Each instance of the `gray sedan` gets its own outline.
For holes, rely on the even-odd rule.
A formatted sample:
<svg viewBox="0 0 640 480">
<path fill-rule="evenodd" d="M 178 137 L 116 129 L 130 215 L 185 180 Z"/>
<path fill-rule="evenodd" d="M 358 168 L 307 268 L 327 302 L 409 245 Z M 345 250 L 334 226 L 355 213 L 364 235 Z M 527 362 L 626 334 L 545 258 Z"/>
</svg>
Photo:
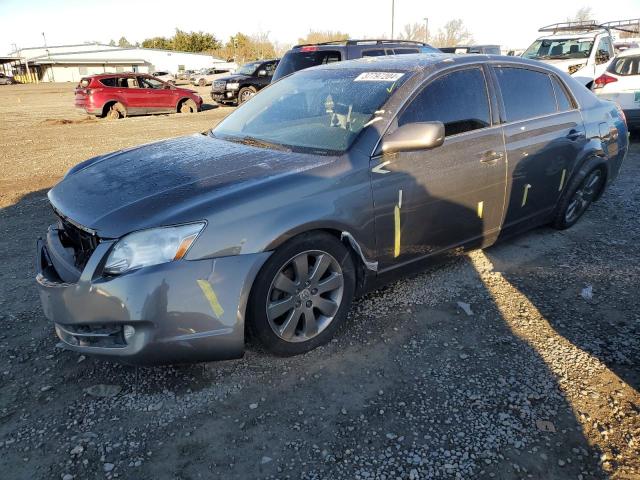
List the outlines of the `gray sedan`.
<svg viewBox="0 0 640 480">
<path fill-rule="evenodd" d="M 428 54 L 371 58 L 325 65 L 298 72 L 269 86 L 207 133 L 158 142 L 94 158 L 75 166 L 48 194 L 58 220 L 37 244 L 37 280 L 44 310 L 67 349 L 141 364 L 240 358 L 248 334 L 277 356 L 299 354 L 327 342 L 345 322 L 353 298 L 448 251 L 457 253 L 494 244 L 500 237 L 549 223 L 560 229 L 571 227 L 616 177 L 628 148 L 628 132 L 619 107 L 596 97 L 564 73 L 536 62 L 511 57 Z"/>
</svg>

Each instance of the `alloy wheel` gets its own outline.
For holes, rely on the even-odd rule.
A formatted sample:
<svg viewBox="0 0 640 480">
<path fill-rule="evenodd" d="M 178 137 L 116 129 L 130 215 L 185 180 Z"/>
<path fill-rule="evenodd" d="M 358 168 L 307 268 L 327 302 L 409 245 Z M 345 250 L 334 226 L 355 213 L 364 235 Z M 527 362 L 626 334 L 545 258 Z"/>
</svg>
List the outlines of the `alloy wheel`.
<svg viewBox="0 0 640 480">
<path fill-rule="evenodd" d="M 567 207 L 565 215 L 565 220 L 567 223 L 571 223 L 581 216 L 598 193 L 602 179 L 602 173 L 599 169 L 595 169 L 589 174 L 574 193 Z"/>
<path fill-rule="evenodd" d="M 337 313 L 341 304 L 344 290 L 344 280 L 341 266 L 334 257 L 325 251 L 313 250 L 300 253 L 285 263 L 275 276 L 269 289 L 266 305 L 266 313 L 269 324 L 276 335 L 283 340 L 289 342 L 303 342 L 315 337 L 328 327 Z"/>
</svg>

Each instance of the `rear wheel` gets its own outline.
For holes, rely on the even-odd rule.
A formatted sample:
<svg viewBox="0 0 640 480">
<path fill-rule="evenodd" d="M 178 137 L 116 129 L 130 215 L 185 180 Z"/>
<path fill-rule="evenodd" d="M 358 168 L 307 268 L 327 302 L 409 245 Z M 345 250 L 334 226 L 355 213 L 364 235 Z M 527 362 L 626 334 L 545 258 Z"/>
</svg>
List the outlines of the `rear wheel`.
<svg viewBox="0 0 640 480">
<path fill-rule="evenodd" d="M 299 236 L 283 245 L 268 260 L 255 281 L 249 304 L 248 324 L 250 333 L 269 351 L 277 355 L 287 356 L 304 353 L 328 342 L 346 319 L 353 298 L 355 287 L 355 267 L 350 253 L 344 245 L 333 236 L 323 233 L 313 233 Z"/>
<path fill-rule="evenodd" d="M 107 118 L 113 120 L 123 118 L 127 115 L 126 109 L 122 103 L 117 102 L 111 105 L 106 115 Z"/>
<path fill-rule="evenodd" d="M 240 105 L 244 103 L 250 99 L 251 97 L 257 93 L 257 90 L 253 87 L 244 87 L 239 90 L 238 97 L 238 105 Z"/>
<path fill-rule="evenodd" d="M 190 99 L 183 101 L 180 106 L 180 113 L 196 113 L 197 111 L 197 106 L 195 102 L 191 99 Z"/>
<path fill-rule="evenodd" d="M 603 187 L 605 178 L 604 173 L 601 168 L 594 168 L 587 173 L 584 177 L 576 178 L 568 190 L 566 196 L 562 199 L 553 224 L 555 228 L 562 229 L 568 228 L 575 224 L 588 208 L 598 195 Z"/>
</svg>

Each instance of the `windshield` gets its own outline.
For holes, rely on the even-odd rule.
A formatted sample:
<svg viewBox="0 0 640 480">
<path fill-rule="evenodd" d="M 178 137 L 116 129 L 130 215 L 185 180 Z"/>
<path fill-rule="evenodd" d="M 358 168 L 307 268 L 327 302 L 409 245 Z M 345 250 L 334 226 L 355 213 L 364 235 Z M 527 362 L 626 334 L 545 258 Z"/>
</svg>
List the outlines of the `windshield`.
<svg viewBox="0 0 640 480">
<path fill-rule="evenodd" d="M 296 151 L 318 153 L 338 153 L 347 150 L 359 134 L 371 121 L 378 110 L 410 74 L 405 72 L 364 72 L 360 70 L 331 69 L 300 72 L 269 86 L 221 122 L 212 132 L 215 137 L 270 148 L 284 148 Z"/>
<path fill-rule="evenodd" d="M 251 76 L 255 71 L 259 64 L 260 63 L 248 63 L 239 68 L 236 72 L 238 74 L 246 75 Z"/>
<path fill-rule="evenodd" d="M 294 72 L 318 65 L 341 61 L 341 55 L 339 51 L 329 50 L 318 50 L 317 47 L 303 47 L 301 50 L 291 51 L 286 54 L 279 63 L 273 77 L 273 82 Z"/>
<path fill-rule="evenodd" d="M 594 38 L 578 38 L 576 39 L 549 39 L 537 40 L 521 55 L 525 58 L 542 60 L 546 59 L 561 59 L 584 58 L 588 58 L 594 43 Z"/>
</svg>

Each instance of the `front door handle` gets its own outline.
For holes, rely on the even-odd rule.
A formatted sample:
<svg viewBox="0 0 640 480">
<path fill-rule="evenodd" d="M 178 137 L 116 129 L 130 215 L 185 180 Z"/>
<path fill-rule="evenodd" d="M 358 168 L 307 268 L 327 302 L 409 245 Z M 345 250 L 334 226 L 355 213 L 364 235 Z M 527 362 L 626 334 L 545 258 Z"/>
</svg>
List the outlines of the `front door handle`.
<svg viewBox="0 0 640 480">
<path fill-rule="evenodd" d="M 567 134 L 566 138 L 572 141 L 578 140 L 584 136 L 584 133 L 580 131 L 572 130 Z"/>
<path fill-rule="evenodd" d="M 505 153 L 501 152 L 492 151 L 488 151 L 484 153 L 483 153 L 479 162 L 490 165 L 495 165 L 499 160 L 503 159 Z"/>
</svg>

